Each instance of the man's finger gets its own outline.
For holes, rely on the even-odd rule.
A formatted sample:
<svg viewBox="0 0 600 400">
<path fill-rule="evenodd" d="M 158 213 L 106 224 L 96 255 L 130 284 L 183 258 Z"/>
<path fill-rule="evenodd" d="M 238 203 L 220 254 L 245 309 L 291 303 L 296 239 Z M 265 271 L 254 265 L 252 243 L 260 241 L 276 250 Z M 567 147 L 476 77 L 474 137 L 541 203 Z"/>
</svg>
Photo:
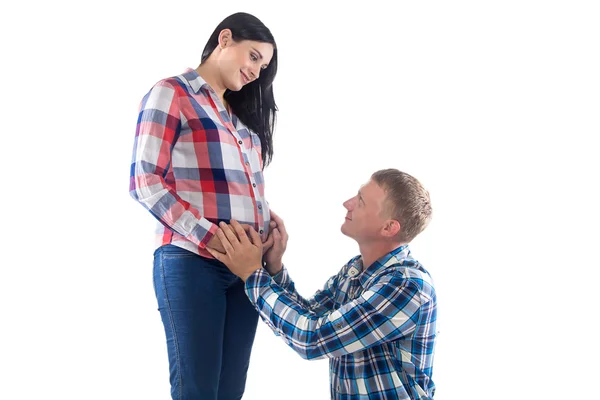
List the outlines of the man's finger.
<svg viewBox="0 0 600 400">
<path fill-rule="evenodd" d="M 277 215 L 279 214 L 275 213 L 271 208 L 269 211 L 272 218 L 274 220 L 277 222 L 277 219 L 281 220 L 281 218 Z"/>
<path fill-rule="evenodd" d="M 285 242 L 283 237 L 281 233 L 278 228 L 273 231 L 274 241 L 274 247 L 276 247 L 279 249 L 277 250 L 282 250 L 285 246 Z"/>
<path fill-rule="evenodd" d="M 250 236 L 252 240 L 252 244 L 256 246 L 256 247 L 260 247 L 262 245 L 262 241 L 259 234 L 252 228 L 250 228 Z"/>
<path fill-rule="evenodd" d="M 251 227 L 251 225 L 247 224 L 240 224 L 240 225 L 247 234 L 249 234 L 249 231 Z"/>
<path fill-rule="evenodd" d="M 225 223 L 221 221 L 220 225 L 223 224 L 223 226 L 217 230 L 217 235 L 221 242 L 224 248 L 226 253 L 232 254 L 234 249 L 233 250 L 232 241 L 234 243 L 238 241 L 235 235 Z"/>
<path fill-rule="evenodd" d="M 284 225 L 284 223 L 282 219 L 274 212 L 272 210 L 270 211 L 271 219 L 275 221 L 277 225 L 277 227 L 281 229 Z"/>
<path fill-rule="evenodd" d="M 267 239 L 263 244 L 263 249 L 265 249 L 265 250 L 271 247 L 274 243 L 274 238 L 272 234 L 270 234 Z"/>
<path fill-rule="evenodd" d="M 284 224 L 283 220 L 276 215 L 275 216 L 277 223 L 277 229 L 279 230 L 280 236 L 284 239 L 282 240 L 287 241 L 288 237 L 288 234 Z"/>
<path fill-rule="evenodd" d="M 246 232 L 239 222 L 236 222 L 238 221 L 232 219 L 231 222 L 231 226 L 235 232 L 236 232 L 240 242 L 245 243 L 249 242 Z M 253 230 L 251 227 L 249 229 Z"/>
<path fill-rule="evenodd" d="M 219 226 L 228 240 L 232 246 L 234 246 L 236 242 L 240 242 L 234 231 L 232 227 L 223 221 L 219 222 Z"/>
<path fill-rule="evenodd" d="M 212 249 L 208 247 L 206 247 L 206 250 L 216 259 L 221 262 L 225 261 L 224 260 L 224 255 L 215 250 Z"/>
</svg>

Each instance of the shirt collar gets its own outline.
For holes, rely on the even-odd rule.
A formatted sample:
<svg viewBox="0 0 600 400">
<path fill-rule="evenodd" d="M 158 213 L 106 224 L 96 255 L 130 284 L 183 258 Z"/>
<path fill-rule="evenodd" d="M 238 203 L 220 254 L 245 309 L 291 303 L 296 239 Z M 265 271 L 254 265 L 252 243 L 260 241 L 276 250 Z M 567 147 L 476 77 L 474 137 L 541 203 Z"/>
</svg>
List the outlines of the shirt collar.
<svg viewBox="0 0 600 400">
<path fill-rule="evenodd" d="M 196 70 L 189 68 L 187 68 L 181 76 L 185 79 L 190 87 L 191 87 L 195 94 L 199 93 L 202 88 L 209 91 L 215 93 L 211 86 L 198 74 Z M 231 121 L 234 127 L 238 127 L 238 120 L 237 116 L 233 115 L 226 117 L 224 116 L 229 114 L 226 109 L 222 109 L 222 104 L 218 109 L 222 112 L 224 112 L 223 117 L 226 118 L 231 118 Z"/>
<path fill-rule="evenodd" d="M 366 287 L 367 282 L 377 275 L 383 270 L 392 265 L 405 265 L 410 266 L 414 265 L 414 261 L 412 259 L 408 245 L 403 245 L 381 257 L 365 269 L 363 271 L 358 277 L 360 281 L 361 286 Z M 362 257 L 359 259 L 362 266 Z"/>
<path fill-rule="evenodd" d="M 191 68 L 186 68 L 182 76 L 188 83 L 188 84 L 196 94 L 203 88 L 209 90 L 213 90 L 210 86 L 197 72 L 197 71 Z"/>
</svg>

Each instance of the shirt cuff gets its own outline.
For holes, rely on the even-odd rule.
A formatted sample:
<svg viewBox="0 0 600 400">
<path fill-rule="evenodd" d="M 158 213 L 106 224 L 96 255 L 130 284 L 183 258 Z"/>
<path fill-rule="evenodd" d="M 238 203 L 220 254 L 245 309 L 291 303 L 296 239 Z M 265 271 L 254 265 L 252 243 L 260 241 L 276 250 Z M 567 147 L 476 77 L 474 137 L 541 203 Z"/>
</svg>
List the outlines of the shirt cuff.
<svg viewBox="0 0 600 400">
<path fill-rule="evenodd" d="M 272 278 L 269 274 L 264 268 L 258 269 L 248 277 L 245 283 L 245 290 L 248 297 L 252 303 L 256 305 L 256 303 L 262 292 L 269 288 L 271 283 Z"/>
<path fill-rule="evenodd" d="M 209 230 L 205 233 L 204 237 L 199 241 L 198 245 L 200 249 L 205 249 L 208 243 L 216 233 L 219 228 L 217 225 L 213 224 L 212 225 Z"/>
<path fill-rule="evenodd" d="M 272 286 L 274 284 L 276 284 L 269 274 L 265 269 L 260 268 L 247 278 L 245 285 L 246 294 L 250 301 L 266 324 L 272 329 L 275 335 L 280 336 L 281 332 L 274 326 L 269 317 L 270 313 L 269 309 L 273 307 L 276 301 L 277 295 Z M 267 303 L 268 307 L 264 304 Z"/>
<path fill-rule="evenodd" d="M 280 286 L 284 288 L 287 288 L 291 282 L 291 280 L 288 272 L 285 266 L 286 265 L 283 265 L 281 270 L 271 278 Z"/>
</svg>

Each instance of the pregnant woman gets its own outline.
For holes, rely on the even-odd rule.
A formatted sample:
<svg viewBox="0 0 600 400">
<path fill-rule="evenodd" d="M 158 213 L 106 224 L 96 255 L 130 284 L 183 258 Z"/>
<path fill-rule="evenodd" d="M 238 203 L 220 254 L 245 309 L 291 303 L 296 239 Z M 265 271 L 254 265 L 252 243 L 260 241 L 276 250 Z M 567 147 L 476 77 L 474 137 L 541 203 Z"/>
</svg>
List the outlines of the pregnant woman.
<svg viewBox="0 0 600 400">
<path fill-rule="evenodd" d="M 277 50 L 272 33 L 259 19 L 247 13 L 236 13 L 223 20 L 214 31 L 204 49 L 200 65 L 181 74 L 158 81 L 142 99 L 137 125 L 130 179 L 130 194 L 158 220 L 157 246 L 154 255 L 154 288 L 166 336 L 170 370 L 171 396 L 178 400 L 239 400 L 243 394 L 258 315 L 244 293 L 244 284 L 205 249 L 209 248 L 225 252 L 216 234 L 220 220 L 228 223 L 233 219 L 253 228 L 260 234 L 266 248 L 273 242 L 269 235 L 270 213 L 264 194 L 263 170 L 274 154 L 272 137 L 276 111 L 272 85 L 277 69 Z"/>
</svg>

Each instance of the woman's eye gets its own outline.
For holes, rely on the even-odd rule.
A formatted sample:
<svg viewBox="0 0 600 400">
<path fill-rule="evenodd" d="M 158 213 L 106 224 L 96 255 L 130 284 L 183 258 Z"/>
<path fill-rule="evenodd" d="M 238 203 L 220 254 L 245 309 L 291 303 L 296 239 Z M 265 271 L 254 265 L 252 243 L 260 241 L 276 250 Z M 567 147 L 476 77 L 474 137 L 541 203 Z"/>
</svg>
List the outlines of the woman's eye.
<svg viewBox="0 0 600 400">
<path fill-rule="evenodd" d="M 256 55 L 252 54 L 251 55 L 251 60 L 254 62 L 258 60 L 258 57 Z"/>
</svg>

